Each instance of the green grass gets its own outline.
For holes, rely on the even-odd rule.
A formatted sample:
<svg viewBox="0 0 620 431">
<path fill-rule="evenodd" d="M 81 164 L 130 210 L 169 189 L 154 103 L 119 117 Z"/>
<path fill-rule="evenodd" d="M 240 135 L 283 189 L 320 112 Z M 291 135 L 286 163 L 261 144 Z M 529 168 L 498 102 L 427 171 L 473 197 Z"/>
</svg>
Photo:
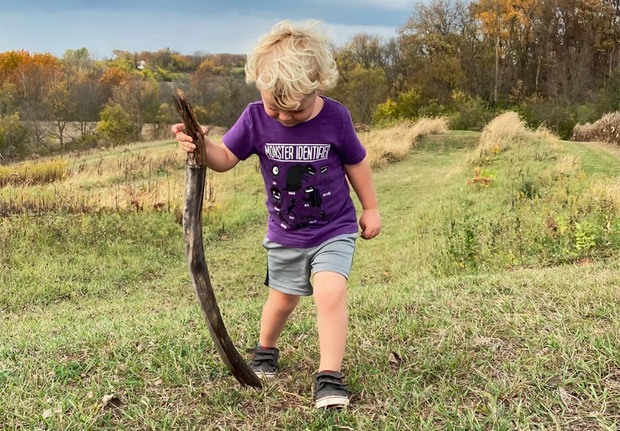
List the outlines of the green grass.
<svg viewBox="0 0 620 431">
<path fill-rule="evenodd" d="M 617 243 L 599 244 L 580 251 L 575 248 L 577 231 L 567 222 L 566 238 L 540 231 L 548 213 L 571 214 L 578 222 L 593 213 L 618 216 L 593 207 L 588 215 L 576 210 L 596 176 L 574 173 L 561 178 L 552 174 L 561 154 L 583 157 L 578 143 L 564 146 L 551 158 L 542 146 L 502 153 L 488 166 L 496 175 L 489 188 L 466 186 L 474 172 L 468 158 L 479 134 L 455 132 L 424 139 L 408 158 L 373 174 L 383 217 L 383 234 L 371 241 L 359 241 L 350 283 L 350 333 L 345 364 L 353 404 L 344 412 L 315 411 L 312 407 L 311 375 L 318 365 L 318 344 L 312 300 L 301 300 L 281 338 L 281 375 L 261 392 L 241 388 L 223 365 L 209 337 L 187 274 L 181 229 L 171 213 L 114 214 L 2 219 L 0 232 L 0 429 L 257 430 L 449 430 L 619 429 L 620 425 L 620 270 Z M 261 309 L 268 293 L 263 285 L 265 258 L 260 242 L 265 232 L 262 185 L 252 169 L 220 175 L 217 215 L 205 227 L 206 255 L 218 301 L 232 339 L 240 350 L 256 343 Z M 521 186 L 510 179 L 529 177 L 541 196 L 511 202 Z M 562 207 L 557 184 L 571 188 L 575 203 Z M 599 174 L 612 175 L 620 161 L 605 158 Z M 117 397 L 112 406 L 101 403 L 108 394 Z M 508 248 L 521 244 L 523 256 Z M 470 228 L 472 237 L 458 236 Z M 518 217 L 522 227 L 511 226 Z"/>
<path fill-rule="evenodd" d="M 563 141 L 563 145 L 572 153 L 580 158 L 583 170 L 589 174 L 601 174 L 607 176 L 611 176 L 615 177 L 620 176 L 620 165 L 618 162 L 619 155 L 604 151 L 601 151 L 600 146 L 610 146 L 613 144 L 595 144 L 567 141 Z"/>
</svg>

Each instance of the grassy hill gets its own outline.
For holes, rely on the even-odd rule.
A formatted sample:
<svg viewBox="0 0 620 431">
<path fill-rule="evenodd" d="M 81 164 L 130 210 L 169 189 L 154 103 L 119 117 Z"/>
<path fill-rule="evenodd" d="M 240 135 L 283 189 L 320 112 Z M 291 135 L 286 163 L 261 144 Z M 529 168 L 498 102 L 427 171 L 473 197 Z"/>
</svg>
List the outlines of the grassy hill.
<svg viewBox="0 0 620 431">
<path fill-rule="evenodd" d="M 312 299 L 302 300 L 281 337 L 281 374 L 261 392 L 240 388 L 221 362 L 207 332 L 192 289 L 183 254 L 182 230 L 176 217 L 181 190 L 178 184 L 161 210 L 131 209 L 138 193 L 144 203 L 156 179 L 161 196 L 183 171 L 179 164 L 133 177 L 108 168 L 100 155 L 90 155 L 79 179 L 71 176 L 54 186 L 57 196 L 96 195 L 109 206 L 84 212 L 40 207 L 38 214 L 0 218 L 0 429 L 95 429 L 332 430 L 617 429 L 620 424 L 620 254 L 619 158 L 611 151 L 585 144 L 563 142 L 531 134 L 479 156 L 480 133 L 456 132 L 422 138 L 406 158 L 376 170 L 374 176 L 384 224 L 382 234 L 372 241 L 359 241 L 350 283 L 350 334 L 345 364 L 353 404 L 344 412 L 315 411 L 312 407 L 311 375 L 318 365 L 318 343 Z M 205 217 L 205 248 L 216 293 L 228 329 L 239 350 L 256 344 L 260 314 L 267 292 L 263 284 L 266 260 L 260 242 L 265 232 L 264 195 L 253 160 L 213 179 L 216 195 Z M 108 153 L 110 164 L 138 161 L 170 150 L 164 143 Z M 27 193 L 50 194 L 49 186 L 38 186 Z M 113 193 L 129 206 L 114 207 Z M 2 193 L 18 196 L 19 185 Z"/>
</svg>

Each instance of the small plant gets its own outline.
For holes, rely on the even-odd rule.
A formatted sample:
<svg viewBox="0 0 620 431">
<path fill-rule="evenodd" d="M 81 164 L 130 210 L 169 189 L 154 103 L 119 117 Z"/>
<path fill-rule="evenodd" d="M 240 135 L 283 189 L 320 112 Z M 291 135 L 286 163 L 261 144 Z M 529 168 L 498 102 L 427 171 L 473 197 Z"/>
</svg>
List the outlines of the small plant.
<svg viewBox="0 0 620 431">
<path fill-rule="evenodd" d="M 579 251 L 586 251 L 594 247 L 596 243 L 595 240 L 594 228 L 592 224 L 588 221 L 584 221 L 580 223 L 575 223 L 575 248 Z"/>
<path fill-rule="evenodd" d="M 488 187 L 492 181 L 496 178 L 497 171 L 495 170 L 482 169 L 479 165 L 474 170 L 474 177 L 468 182 L 468 186 L 474 185 L 478 185 Z"/>
</svg>

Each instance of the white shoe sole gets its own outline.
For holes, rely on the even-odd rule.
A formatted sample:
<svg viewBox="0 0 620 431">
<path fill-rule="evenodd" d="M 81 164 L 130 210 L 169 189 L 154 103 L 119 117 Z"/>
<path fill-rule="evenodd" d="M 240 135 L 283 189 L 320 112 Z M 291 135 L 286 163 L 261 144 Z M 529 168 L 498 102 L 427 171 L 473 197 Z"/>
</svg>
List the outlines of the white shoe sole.
<svg viewBox="0 0 620 431">
<path fill-rule="evenodd" d="M 315 404 L 315 408 L 319 408 L 336 407 L 342 408 L 347 407 L 349 403 L 349 399 L 344 396 L 328 396 L 317 400 Z"/>
<path fill-rule="evenodd" d="M 256 375 L 258 378 L 271 379 L 275 377 L 276 373 L 277 372 L 271 372 L 259 371 L 261 372 L 254 371 Z"/>
</svg>

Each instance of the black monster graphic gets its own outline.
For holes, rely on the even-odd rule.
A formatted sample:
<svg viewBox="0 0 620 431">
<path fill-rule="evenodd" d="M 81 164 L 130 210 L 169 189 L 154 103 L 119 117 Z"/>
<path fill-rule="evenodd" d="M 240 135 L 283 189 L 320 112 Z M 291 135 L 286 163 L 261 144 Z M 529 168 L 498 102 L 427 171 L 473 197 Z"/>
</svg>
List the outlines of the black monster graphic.
<svg viewBox="0 0 620 431">
<path fill-rule="evenodd" d="M 306 175 L 310 175 L 314 176 L 316 173 L 316 169 L 312 165 L 309 164 L 305 165 L 296 165 L 292 167 L 288 170 L 287 177 L 287 183 L 285 189 L 287 191 L 296 191 L 301 189 L 302 185 L 302 180 Z"/>
<path fill-rule="evenodd" d="M 278 201 L 282 198 L 280 190 L 276 187 L 271 187 L 270 191 L 271 191 L 272 196 L 274 197 L 276 201 Z"/>
<path fill-rule="evenodd" d="M 282 207 L 281 194 L 280 190 L 276 187 L 271 187 L 270 191 L 272 195 L 275 200 L 275 202 L 273 202 L 274 208 L 278 213 L 279 214 L 281 210 Z"/>
<path fill-rule="evenodd" d="M 296 199 L 292 199 L 291 198 L 289 208 L 288 206 L 286 215 L 289 216 L 293 216 L 289 218 L 295 219 L 296 215 L 293 211 L 293 208 L 294 210 L 296 203 L 299 201 Z"/>
<path fill-rule="evenodd" d="M 322 203 L 322 199 L 321 195 L 319 191 L 313 187 L 308 187 L 304 190 L 307 194 L 308 192 L 308 197 L 304 197 L 303 200 L 306 202 L 310 202 L 311 206 L 316 207 L 320 207 L 321 203 Z"/>
<path fill-rule="evenodd" d="M 289 226 L 289 224 L 288 222 L 281 213 L 281 209 L 277 207 L 274 207 L 274 209 L 279 218 L 279 219 L 284 225 Z"/>
</svg>

